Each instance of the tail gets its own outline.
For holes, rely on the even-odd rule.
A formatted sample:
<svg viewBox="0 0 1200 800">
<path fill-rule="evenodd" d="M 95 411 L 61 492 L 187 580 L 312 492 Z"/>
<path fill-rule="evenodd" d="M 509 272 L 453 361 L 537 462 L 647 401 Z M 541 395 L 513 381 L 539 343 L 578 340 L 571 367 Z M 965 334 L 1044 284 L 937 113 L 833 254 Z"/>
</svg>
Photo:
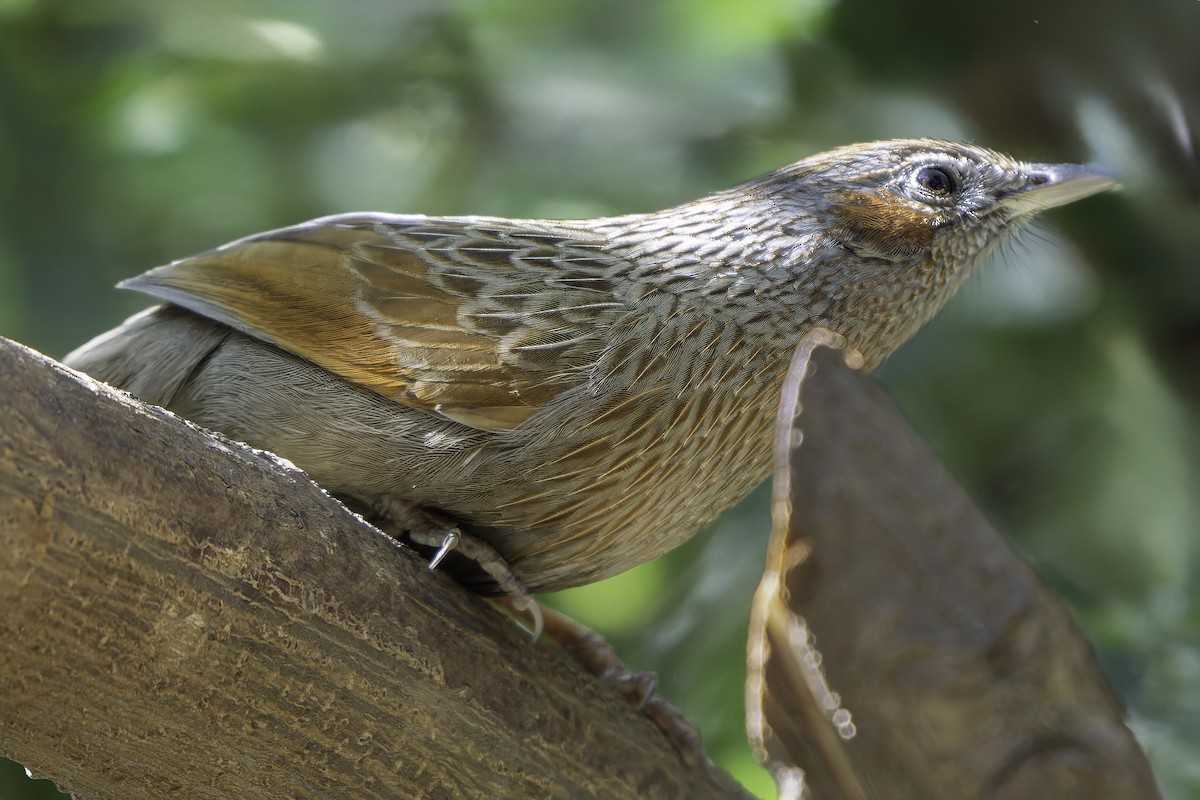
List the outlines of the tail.
<svg viewBox="0 0 1200 800">
<path fill-rule="evenodd" d="M 67 355 L 63 362 L 101 381 L 130 392 L 146 402 L 169 407 L 180 389 L 232 331 L 227 327 L 175 306 L 168 305 L 152 308 L 131 317 L 118 327 L 98 336 Z"/>
</svg>

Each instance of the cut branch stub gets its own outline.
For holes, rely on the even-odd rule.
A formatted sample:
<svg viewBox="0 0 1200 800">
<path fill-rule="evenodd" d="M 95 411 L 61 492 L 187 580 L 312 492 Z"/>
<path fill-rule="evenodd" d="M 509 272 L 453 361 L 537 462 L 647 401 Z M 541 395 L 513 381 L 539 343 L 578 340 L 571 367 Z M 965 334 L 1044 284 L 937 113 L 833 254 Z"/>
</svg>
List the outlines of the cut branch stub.
<svg viewBox="0 0 1200 800">
<path fill-rule="evenodd" d="M 820 349 L 814 356 L 816 369 L 803 383 L 802 444 L 795 446 L 794 421 L 788 418 L 788 483 L 752 614 L 747 699 L 749 733 L 787 798 L 808 790 L 816 800 L 1009 798 L 1116 799 L 1160 797 L 1147 762 L 1125 722 L 1125 712 L 1088 645 L 1062 606 L 975 507 L 967 494 L 873 380 L 844 366 L 840 353 Z"/>
</svg>

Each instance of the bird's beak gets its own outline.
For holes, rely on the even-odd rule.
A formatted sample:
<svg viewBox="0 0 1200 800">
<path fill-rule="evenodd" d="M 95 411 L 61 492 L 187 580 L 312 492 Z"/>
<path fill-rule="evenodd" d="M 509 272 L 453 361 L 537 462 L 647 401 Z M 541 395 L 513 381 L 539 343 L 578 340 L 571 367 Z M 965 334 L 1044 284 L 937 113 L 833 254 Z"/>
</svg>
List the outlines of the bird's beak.
<svg viewBox="0 0 1200 800">
<path fill-rule="evenodd" d="M 1073 164 L 1029 164 L 1024 184 L 1003 199 L 1000 203 L 1017 214 L 1035 213 L 1050 208 L 1066 204 L 1104 191 L 1117 185 L 1117 180 L 1111 173 L 1096 167 Z"/>
</svg>

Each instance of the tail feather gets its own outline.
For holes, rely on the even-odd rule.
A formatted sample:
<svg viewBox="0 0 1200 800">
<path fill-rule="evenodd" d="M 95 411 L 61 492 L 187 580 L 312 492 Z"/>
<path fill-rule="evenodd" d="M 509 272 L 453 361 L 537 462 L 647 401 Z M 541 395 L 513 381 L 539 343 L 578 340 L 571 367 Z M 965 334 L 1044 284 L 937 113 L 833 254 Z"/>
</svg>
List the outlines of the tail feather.
<svg viewBox="0 0 1200 800">
<path fill-rule="evenodd" d="M 179 391 L 202 363 L 216 350 L 231 332 L 229 328 L 180 308 L 168 305 L 151 308 L 128 319 L 122 325 L 91 340 L 66 356 L 64 363 L 110 385 L 126 390 L 148 403 L 169 407 Z"/>
</svg>

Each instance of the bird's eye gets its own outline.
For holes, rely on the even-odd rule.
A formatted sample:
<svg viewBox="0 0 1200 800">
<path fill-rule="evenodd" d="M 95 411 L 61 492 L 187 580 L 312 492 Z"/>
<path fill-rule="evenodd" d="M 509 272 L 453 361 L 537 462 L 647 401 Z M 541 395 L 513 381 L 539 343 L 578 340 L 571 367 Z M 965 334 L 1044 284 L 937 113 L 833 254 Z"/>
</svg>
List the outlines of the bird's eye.
<svg viewBox="0 0 1200 800">
<path fill-rule="evenodd" d="M 946 197 L 956 192 L 958 188 L 958 181 L 952 173 L 942 167 L 923 167 L 916 175 L 916 180 L 923 190 L 936 197 Z"/>
</svg>

